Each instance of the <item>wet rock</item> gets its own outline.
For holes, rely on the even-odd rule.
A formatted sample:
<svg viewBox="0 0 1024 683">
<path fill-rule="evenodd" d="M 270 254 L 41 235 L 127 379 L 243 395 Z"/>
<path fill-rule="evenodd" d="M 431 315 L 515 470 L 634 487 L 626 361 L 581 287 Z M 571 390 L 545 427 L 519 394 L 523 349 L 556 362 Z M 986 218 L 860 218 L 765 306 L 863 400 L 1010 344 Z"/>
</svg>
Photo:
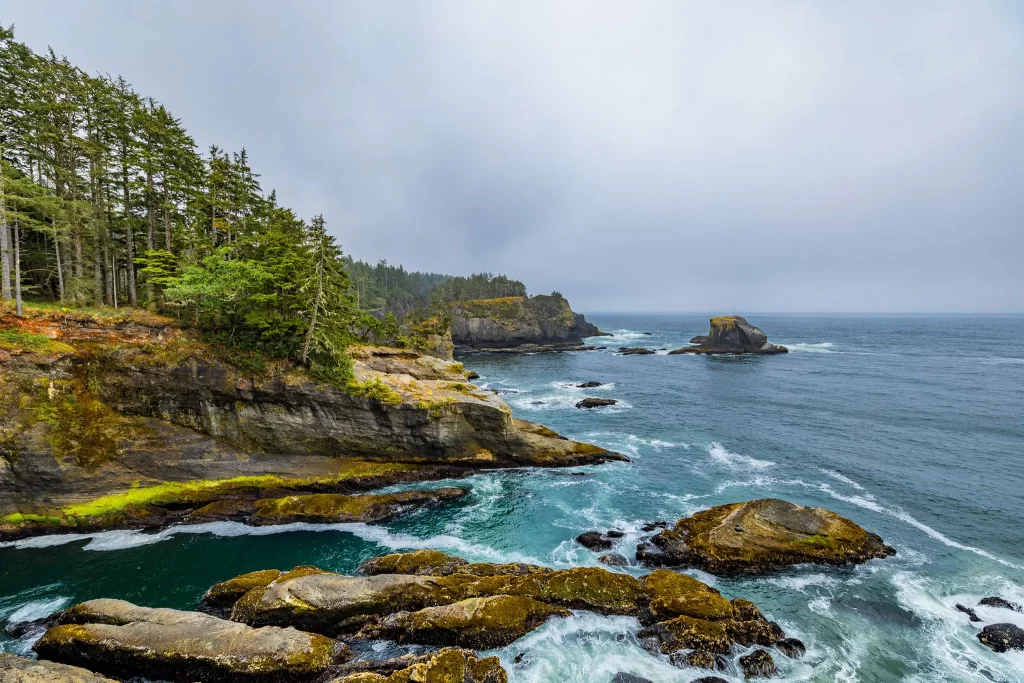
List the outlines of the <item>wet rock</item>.
<svg viewBox="0 0 1024 683">
<path fill-rule="evenodd" d="M 605 534 L 599 531 L 588 531 L 576 537 L 576 542 L 588 549 L 596 552 L 611 549 L 614 545 L 614 541 L 606 536 Z"/>
<path fill-rule="evenodd" d="M 1011 650 L 1024 650 L 1024 629 L 1010 623 L 999 623 L 985 626 L 977 636 L 980 642 L 996 652 L 1002 653 Z"/>
<path fill-rule="evenodd" d="M 618 672 L 612 678 L 611 683 L 654 683 L 648 679 L 625 672 Z"/>
<path fill-rule="evenodd" d="M 650 566 L 694 567 L 716 574 L 759 574 L 805 563 L 841 565 L 858 563 L 895 554 L 895 550 L 883 543 L 881 539 L 853 522 L 825 509 L 799 506 L 779 499 L 763 499 L 748 502 L 717 506 L 680 520 L 673 529 L 666 529 L 652 538 L 650 544 L 639 544 L 636 559 Z"/>
<path fill-rule="evenodd" d="M 255 511 L 249 522 L 255 525 L 275 525 L 299 522 L 320 523 L 362 522 L 367 523 L 386 521 L 402 513 L 427 505 L 437 504 L 458 499 L 468 494 L 468 489 L 448 487 L 429 491 L 408 491 L 386 494 L 345 495 L 337 494 L 312 494 L 291 496 L 283 498 L 257 501 Z"/>
<path fill-rule="evenodd" d="M 613 399 L 589 397 L 576 403 L 575 408 L 586 409 L 616 405 L 617 401 Z"/>
<path fill-rule="evenodd" d="M 613 529 L 605 532 L 605 537 L 612 539 L 620 539 L 625 536 L 625 532 L 618 530 Z"/>
<path fill-rule="evenodd" d="M 706 677 L 702 677 L 695 679 L 690 683 L 729 683 L 728 681 L 722 678 L 715 676 L 708 676 Z"/>
<path fill-rule="evenodd" d="M 82 668 L 44 660 L 38 660 L 7 654 L 0 653 L 0 683 L 116 683 L 109 679 Z"/>
<path fill-rule="evenodd" d="M 675 653 L 671 655 L 669 659 L 671 664 L 683 668 L 687 667 L 700 668 L 722 671 L 728 670 L 728 661 L 723 655 L 704 651 L 694 650 L 695 651 Z"/>
<path fill-rule="evenodd" d="M 577 385 L 578 388 L 595 388 L 599 387 L 604 386 L 604 383 L 596 381 L 588 381 Z"/>
<path fill-rule="evenodd" d="M 664 521 L 657 521 L 653 522 L 644 524 L 641 530 L 645 532 L 650 532 L 654 531 L 658 529 L 663 529 L 668 527 L 668 522 Z"/>
<path fill-rule="evenodd" d="M 624 567 L 629 565 L 628 559 L 619 553 L 607 553 L 598 557 L 598 561 L 608 566 Z"/>
<path fill-rule="evenodd" d="M 651 349 L 640 347 L 620 347 L 618 351 L 619 354 L 624 356 L 633 355 L 651 355 L 655 353 L 655 351 Z"/>
<path fill-rule="evenodd" d="M 973 609 L 965 606 L 959 603 L 954 606 L 956 610 L 963 613 L 967 615 L 969 621 L 974 622 L 980 622 L 981 620 L 977 615 Z"/>
<path fill-rule="evenodd" d="M 359 567 L 358 572 L 367 575 L 390 574 L 435 575 L 448 575 L 454 573 L 469 564 L 466 560 L 431 549 L 424 549 L 406 553 L 395 553 L 369 559 Z"/>
<path fill-rule="evenodd" d="M 468 371 L 466 375 L 467 380 L 471 380 L 478 379 L 480 378 L 480 374 L 475 371 Z"/>
<path fill-rule="evenodd" d="M 90 669 L 117 678 L 139 677 L 187 682 L 195 680 L 241 682 L 299 681 L 315 677 L 332 665 L 350 658 L 351 654 L 345 645 L 325 637 L 288 628 L 257 629 L 202 613 L 140 607 L 124 601 L 102 599 L 82 603 L 62 612 L 58 624 L 50 629 L 32 648 L 43 658 Z"/>
<path fill-rule="evenodd" d="M 444 649 L 424 655 L 414 655 L 389 661 L 388 668 L 382 670 L 375 662 L 354 662 L 344 668 L 354 668 L 363 663 L 373 668 L 358 673 L 348 673 L 325 679 L 330 683 L 409 683 L 413 682 L 438 683 L 507 683 L 507 676 L 497 657 L 478 658 L 472 651 L 460 649 Z M 408 666 L 400 668 L 390 668 L 407 662 Z"/>
<path fill-rule="evenodd" d="M 551 606 L 528 597 L 503 595 L 481 598 L 472 598 L 446 605 L 426 608 L 415 612 L 400 612 L 387 616 L 378 623 L 367 625 L 356 637 L 375 639 L 384 638 L 397 642 L 441 646 L 456 646 L 487 649 L 506 646 L 542 625 L 550 618 L 572 616 L 570 610 Z"/>
<path fill-rule="evenodd" d="M 714 620 L 732 619 L 734 615 L 734 606 L 715 589 L 694 578 L 687 575 L 667 570 L 656 570 L 642 579 L 645 590 L 650 600 L 648 608 L 655 620 L 664 621 L 683 615 L 699 619 Z"/>
<path fill-rule="evenodd" d="M 696 345 L 673 350 L 670 354 L 699 353 L 704 354 L 769 354 L 788 353 L 788 348 L 769 343 L 764 332 L 758 328 L 749 324 L 745 319 L 739 316 L 718 316 L 710 319 L 710 333 L 706 336 L 696 336 L 691 339 L 691 343 Z"/>
<path fill-rule="evenodd" d="M 746 679 L 767 678 L 777 675 L 778 671 L 776 666 L 770 654 L 764 650 L 760 649 L 739 658 L 739 663 Z"/>
<path fill-rule="evenodd" d="M 798 658 L 803 656 L 806 652 L 806 647 L 803 642 L 795 638 L 783 638 L 775 643 L 775 647 L 784 655 L 791 658 Z"/>
<path fill-rule="evenodd" d="M 979 605 L 1008 609 L 1021 612 L 1022 608 L 1017 604 L 999 597 L 986 597 L 979 600 Z"/>
</svg>

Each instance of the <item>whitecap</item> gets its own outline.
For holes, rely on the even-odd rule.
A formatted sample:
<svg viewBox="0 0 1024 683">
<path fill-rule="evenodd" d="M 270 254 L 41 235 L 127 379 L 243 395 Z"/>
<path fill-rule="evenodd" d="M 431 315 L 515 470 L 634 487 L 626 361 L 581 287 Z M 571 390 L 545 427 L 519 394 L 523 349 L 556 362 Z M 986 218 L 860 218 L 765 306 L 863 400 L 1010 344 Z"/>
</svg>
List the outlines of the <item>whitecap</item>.
<svg viewBox="0 0 1024 683">
<path fill-rule="evenodd" d="M 37 600 L 31 601 L 21 606 L 10 614 L 7 618 L 8 623 L 17 623 L 33 621 L 44 618 L 63 608 L 70 602 L 70 598 L 66 597 L 60 597 L 50 600 Z"/>
<path fill-rule="evenodd" d="M 783 344 L 792 352 L 823 353 L 834 353 L 833 349 L 834 345 L 832 342 L 822 342 L 820 343 L 789 343 Z"/>
<path fill-rule="evenodd" d="M 772 577 L 763 579 L 761 582 L 787 589 L 805 592 L 807 588 L 812 586 L 823 587 L 833 587 L 838 585 L 842 582 L 837 578 L 821 574 Z"/>
<path fill-rule="evenodd" d="M 772 461 L 762 460 L 747 456 L 730 452 L 718 442 L 712 442 L 708 447 L 708 453 L 715 461 L 731 470 L 738 471 L 744 471 L 752 469 L 759 470 L 765 469 L 776 464 Z"/>
<path fill-rule="evenodd" d="M 836 480 L 845 483 L 858 490 L 863 491 L 864 489 L 860 484 L 848 477 L 840 473 L 833 470 L 818 468 L 819 471 Z"/>
</svg>

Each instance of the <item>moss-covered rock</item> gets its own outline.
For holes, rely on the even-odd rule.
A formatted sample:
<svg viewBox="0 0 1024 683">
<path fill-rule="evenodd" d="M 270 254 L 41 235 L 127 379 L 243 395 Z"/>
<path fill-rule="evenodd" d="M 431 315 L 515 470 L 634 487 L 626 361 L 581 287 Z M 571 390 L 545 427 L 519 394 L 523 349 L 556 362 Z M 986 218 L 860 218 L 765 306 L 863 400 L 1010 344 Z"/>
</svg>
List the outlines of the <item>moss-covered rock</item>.
<svg viewBox="0 0 1024 683">
<path fill-rule="evenodd" d="M 142 677 L 176 681 L 302 681 L 317 676 L 330 666 L 351 656 L 346 646 L 329 638 L 288 628 L 257 629 L 202 613 L 140 607 L 121 600 L 93 600 L 73 607 L 61 614 L 57 622 L 33 647 L 42 658 L 91 669 L 118 678 Z"/>
<path fill-rule="evenodd" d="M 656 621 L 671 619 L 677 616 L 685 616 L 714 621 L 733 618 L 733 605 L 715 589 L 687 575 L 665 570 L 657 570 L 644 578 L 644 588 L 650 598 L 649 610 Z"/>
<path fill-rule="evenodd" d="M 31 659 L 10 654 L 0 653 L 0 683 L 116 683 L 111 679 L 104 677 L 82 668 L 44 660 Z"/>
<path fill-rule="evenodd" d="M 251 523 L 258 525 L 302 522 L 321 523 L 362 522 L 368 523 L 385 521 L 401 513 L 427 505 L 458 499 L 468 494 L 468 490 L 461 488 L 442 488 L 428 491 L 407 491 L 385 494 L 342 495 L 338 494 L 309 494 L 257 501 Z"/>
<path fill-rule="evenodd" d="M 881 538 L 849 520 L 822 508 L 799 506 L 779 499 L 764 499 L 718 506 L 679 521 L 674 529 L 666 529 L 637 548 L 637 560 L 650 566 L 696 567 L 715 574 L 755 574 L 773 571 L 796 564 L 811 563 L 840 565 L 861 563 L 874 558 L 882 558 L 895 554 L 895 550 L 883 543 Z"/>
<path fill-rule="evenodd" d="M 400 612 L 387 616 L 378 623 L 366 626 L 358 636 L 364 638 L 383 638 L 403 643 L 480 648 L 504 647 L 539 627 L 550 618 L 570 616 L 570 610 L 552 606 L 528 597 L 503 595 L 478 598 L 471 598 L 446 605 L 427 608 L 414 612 Z"/>
<path fill-rule="evenodd" d="M 424 655 L 411 655 L 393 661 L 399 664 L 409 664 L 396 669 L 380 671 L 381 668 L 395 666 L 390 662 L 383 665 L 373 662 L 355 662 L 340 668 L 351 669 L 368 665 L 374 667 L 372 671 L 341 674 L 329 681 L 329 683 L 507 683 L 507 676 L 497 657 L 478 658 L 472 651 L 458 649 L 443 649 L 437 652 Z"/>
<path fill-rule="evenodd" d="M 359 572 L 366 575 L 392 574 L 429 575 L 447 575 L 455 573 L 469 564 L 466 560 L 431 549 L 424 549 L 406 553 L 395 553 L 372 558 L 363 563 L 359 568 Z"/>
<path fill-rule="evenodd" d="M 789 349 L 768 342 L 765 333 L 739 316 L 717 316 L 710 319 L 710 331 L 708 335 L 693 337 L 690 342 L 696 345 L 671 351 L 669 355 L 692 353 L 712 355 L 717 354 L 772 354 L 787 353 Z"/>
</svg>

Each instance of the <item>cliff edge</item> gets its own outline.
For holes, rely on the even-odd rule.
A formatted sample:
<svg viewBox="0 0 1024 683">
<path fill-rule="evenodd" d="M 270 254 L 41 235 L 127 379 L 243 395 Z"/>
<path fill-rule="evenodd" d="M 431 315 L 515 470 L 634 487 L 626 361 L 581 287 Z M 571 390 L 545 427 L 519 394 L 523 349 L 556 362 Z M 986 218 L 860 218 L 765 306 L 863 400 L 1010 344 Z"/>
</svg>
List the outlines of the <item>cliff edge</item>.
<svg viewBox="0 0 1024 683">
<path fill-rule="evenodd" d="M 559 295 L 539 295 L 531 297 L 509 297 L 459 302 L 451 305 L 451 335 L 457 350 L 511 349 L 528 345 L 562 347 L 578 345 L 587 337 L 606 335 L 595 326 L 587 322 L 582 314 L 573 312 L 567 300 Z"/>
</svg>

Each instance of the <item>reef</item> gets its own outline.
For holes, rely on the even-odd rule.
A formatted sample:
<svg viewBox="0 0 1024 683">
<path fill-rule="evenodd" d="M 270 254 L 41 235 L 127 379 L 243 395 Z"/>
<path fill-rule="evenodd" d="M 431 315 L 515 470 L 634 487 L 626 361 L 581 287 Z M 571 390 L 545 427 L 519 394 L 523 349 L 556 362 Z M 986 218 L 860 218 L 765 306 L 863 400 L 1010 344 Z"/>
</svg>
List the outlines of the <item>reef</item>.
<svg viewBox="0 0 1024 683">
<path fill-rule="evenodd" d="M 789 352 L 786 347 L 767 342 L 767 335 L 760 329 L 748 323 L 742 316 L 718 316 L 710 319 L 710 331 L 708 335 L 695 337 L 690 340 L 694 345 L 670 351 L 670 355 L 681 354 L 704 354 L 708 355 L 727 354 L 777 354 Z"/>
<path fill-rule="evenodd" d="M 868 532 L 854 522 L 822 508 L 800 506 L 780 499 L 763 499 L 717 506 L 680 520 L 673 529 L 665 529 L 637 547 L 637 561 L 649 566 L 690 567 L 721 575 L 765 573 L 804 563 L 839 565 L 857 564 L 895 554 L 895 550 L 885 544 L 878 535 Z"/>
<path fill-rule="evenodd" d="M 451 305 L 451 332 L 456 352 L 487 351 L 530 353 L 572 350 L 586 350 L 598 348 L 581 345 L 584 338 L 606 335 L 595 326 L 587 322 L 582 314 L 573 312 L 567 300 L 559 295 L 540 295 L 531 297 L 509 297 L 458 302 Z"/>
</svg>

